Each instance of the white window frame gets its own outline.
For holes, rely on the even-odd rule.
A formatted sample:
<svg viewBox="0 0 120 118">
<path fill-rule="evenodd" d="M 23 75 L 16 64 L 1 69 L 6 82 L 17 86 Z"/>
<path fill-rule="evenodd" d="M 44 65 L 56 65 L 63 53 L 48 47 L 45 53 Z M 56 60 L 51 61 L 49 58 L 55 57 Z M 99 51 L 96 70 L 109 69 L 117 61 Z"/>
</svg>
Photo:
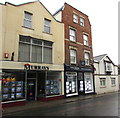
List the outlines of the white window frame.
<svg viewBox="0 0 120 118">
<path fill-rule="evenodd" d="M 83 27 L 85 26 L 85 19 L 81 17 L 80 18 L 80 26 L 84 26 Z"/>
<path fill-rule="evenodd" d="M 78 23 L 78 15 L 74 13 L 73 16 L 73 21 L 74 23 Z"/>
<path fill-rule="evenodd" d="M 106 78 L 100 78 L 100 87 L 106 87 Z"/>
<path fill-rule="evenodd" d="M 43 56 L 44 58 L 44 48 L 48 48 L 52 50 L 52 53 L 51 58 L 52 58 L 50 63 L 46 63 L 48 64 L 52 64 L 53 62 L 53 46 L 52 42 L 49 41 L 48 42 L 49 42 L 52 44 L 50 45 L 46 45 L 45 42 L 47 42 L 47 41 L 42 40 L 38 39 L 37 38 L 38 42 L 40 40 L 40 42 L 43 44 L 37 44 L 32 41 L 35 39 L 31 38 L 29 42 L 23 41 L 22 42 L 20 38 L 19 41 L 19 43 L 25 44 L 29 44 L 30 45 L 30 49 L 29 56 L 30 54 L 29 61 L 27 62 L 38 63 L 45 63 L 44 60 Z M 38 46 L 42 48 L 42 58 L 41 62 L 36 62 L 32 61 L 32 53 L 33 55 L 32 50 L 32 46 Z M 21 62 L 21 59 L 20 61 L 18 57 L 18 61 Z M 22 62 L 24 62 L 23 60 Z"/>
<path fill-rule="evenodd" d="M 85 65 L 90 65 L 90 53 L 89 52 L 84 52 Z M 86 55 L 88 55 L 86 56 Z M 86 57 L 87 57 L 87 58 Z"/>
<path fill-rule="evenodd" d="M 45 33 L 49 33 L 50 35 L 51 31 L 51 20 L 45 18 L 44 21 L 44 31 Z M 49 32 L 45 31 L 45 27 L 49 29 Z M 45 24 L 46 21 L 49 22 L 50 25 Z"/>
<path fill-rule="evenodd" d="M 111 86 L 116 86 L 116 78 L 111 78 Z"/>
<path fill-rule="evenodd" d="M 74 49 L 70 49 L 70 63 L 72 64 L 76 64 L 77 56 L 77 51 Z M 74 51 L 74 55 L 73 53 Z M 75 59 L 72 59 L 73 58 Z M 75 61 L 72 61 L 73 60 Z"/>
<path fill-rule="evenodd" d="M 88 39 L 88 35 L 87 34 L 83 34 L 84 45 L 88 46 L 89 44 Z"/>
<path fill-rule="evenodd" d="M 33 14 L 29 12 L 25 11 L 24 12 L 24 27 L 28 28 L 32 28 L 32 18 Z M 31 19 L 25 18 L 25 15 L 27 14 L 31 15 Z M 30 23 L 30 27 L 25 24 L 25 20 L 26 21 Z"/>
<path fill-rule="evenodd" d="M 76 42 L 76 30 L 71 28 L 69 30 L 69 35 L 70 41 Z"/>
<path fill-rule="evenodd" d="M 111 73 L 112 69 L 112 63 L 106 62 L 105 63 L 106 71 L 110 71 Z"/>
</svg>

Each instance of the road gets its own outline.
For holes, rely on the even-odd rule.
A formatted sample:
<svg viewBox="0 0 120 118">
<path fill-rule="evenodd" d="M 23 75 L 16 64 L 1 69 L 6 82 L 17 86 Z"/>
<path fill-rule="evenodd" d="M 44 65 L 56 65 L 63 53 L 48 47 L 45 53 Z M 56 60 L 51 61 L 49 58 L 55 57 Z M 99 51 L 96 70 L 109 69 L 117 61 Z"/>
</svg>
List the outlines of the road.
<svg viewBox="0 0 120 118">
<path fill-rule="evenodd" d="M 120 101 L 120 94 L 114 93 L 115 94 L 104 95 L 106 96 L 98 97 L 81 101 L 77 101 L 65 103 L 59 104 L 59 101 L 57 104 L 56 102 L 48 105 L 49 106 L 44 106 L 44 105 L 37 108 L 32 109 L 24 111 L 17 112 L 15 113 L 9 114 L 9 116 L 118 116 L 118 115 L 120 112 L 120 108 L 118 108 L 119 104 L 118 101 Z"/>
</svg>

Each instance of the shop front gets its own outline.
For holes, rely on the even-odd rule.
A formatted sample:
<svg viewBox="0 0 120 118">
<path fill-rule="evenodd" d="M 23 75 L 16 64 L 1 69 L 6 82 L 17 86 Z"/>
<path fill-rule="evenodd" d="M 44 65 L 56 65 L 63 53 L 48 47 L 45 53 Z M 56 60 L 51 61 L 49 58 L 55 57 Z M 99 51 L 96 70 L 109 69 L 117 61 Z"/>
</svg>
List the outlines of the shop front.
<svg viewBox="0 0 120 118">
<path fill-rule="evenodd" d="M 65 80 L 65 95 L 66 97 L 85 94 L 91 93 L 94 93 L 95 89 L 94 91 L 94 83 L 93 68 L 91 67 L 80 67 L 68 65 L 65 65 L 65 78 L 64 76 Z"/>
<path fill-rule="evenodd" d="M 18 102 L 22 104 L 26 103 L 25 102 L 25 85 L 26 87 L 25 78 L 25 72 L 21 70 L 9 70 L 5 69 L 7 70 L 3 70 L 2 75 L 2 104 L 5 104 L 14 102 Z"/>
<path fill-rule="evenodd" d="M 2 76 L 2 102 L 3 106 L 7 106 L 10 103 L 15 104 L 24 103 L 24 104 L 29 101 L 42 100 L 46 100 L 53 98 L 55 99 L 64 98 L 64 94 L 62 89 L 63 85 L 63 80 L 64 74 L 63 70 L 59 70 L 51 69 L 51 67 L 49 66 L 36 66 L 28 64 L 24 64 L 23 67 L 25 69 L 3 69 Z"/>
</svg>

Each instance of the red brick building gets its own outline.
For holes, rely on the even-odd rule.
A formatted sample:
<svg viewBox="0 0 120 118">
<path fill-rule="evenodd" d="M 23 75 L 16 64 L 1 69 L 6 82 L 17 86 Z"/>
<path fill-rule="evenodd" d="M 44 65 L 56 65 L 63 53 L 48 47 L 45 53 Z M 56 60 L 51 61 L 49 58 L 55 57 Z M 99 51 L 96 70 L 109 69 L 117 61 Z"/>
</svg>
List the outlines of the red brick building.
<svg viewBox="0 0 120 118">
<path fill-rule="evenodd" d="M 65 37 L 64 42 L 65 40 L 65 94 L 67 97 L 70 96 L 84 94 L 90 93 L 94 93 L 94 80 L 93 71 L 94 73 L 93 66 L 93 59 L 92 44 L 91 25 L 88 16 L 85 14 L 69 5 L 70 4 L 65 3 L 63 7 L 58 10 L 54 15 L 55 18 L 59 21 L 64 23 L 64 27 Z"/>
</svg>

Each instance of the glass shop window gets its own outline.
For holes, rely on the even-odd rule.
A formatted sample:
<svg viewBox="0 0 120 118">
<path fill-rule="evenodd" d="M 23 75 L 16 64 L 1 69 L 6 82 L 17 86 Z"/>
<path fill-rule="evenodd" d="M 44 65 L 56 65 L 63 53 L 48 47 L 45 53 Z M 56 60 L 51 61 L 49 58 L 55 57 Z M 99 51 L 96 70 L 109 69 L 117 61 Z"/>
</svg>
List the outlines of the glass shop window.
<svg viewBox="0 0 120 118">
<path fill-rule="evenodd" d="M 38 84 L 38 97 L 43 97 L 50 96 L 61 95 L 62 93 L 62 76 L 61 72 L 39 72 L 38 77 L 38 81 L 39 79 Z"/>
<path fill-rule="evenodd" d="M 25 74 L 23 73 L 13 73 L 15 74 L 11 73 L 5 73 L 2 77 L 2 100 L 3 102 L 8 101 L 12 101 L 21 99 L 25 98 Z"/>
</svg>

